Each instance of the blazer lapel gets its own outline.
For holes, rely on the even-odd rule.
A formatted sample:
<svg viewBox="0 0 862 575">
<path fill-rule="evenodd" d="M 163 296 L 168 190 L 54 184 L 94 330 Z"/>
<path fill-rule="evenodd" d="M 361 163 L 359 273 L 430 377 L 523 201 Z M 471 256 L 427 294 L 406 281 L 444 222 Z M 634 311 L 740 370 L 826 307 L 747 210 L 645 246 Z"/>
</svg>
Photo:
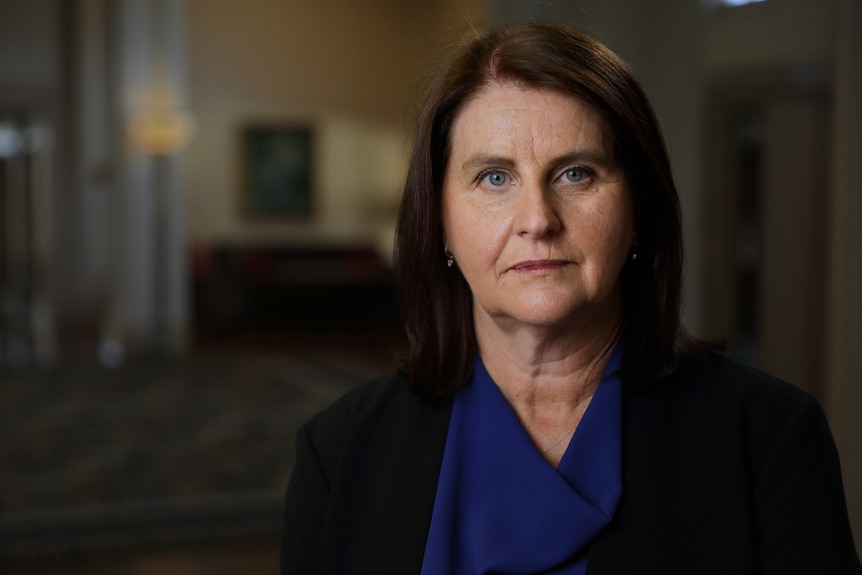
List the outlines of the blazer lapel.
<svg viewBox="0 0 862 575">
<path fill-rule="evenodd" d="M 419 401 L 406 390 L 402 397 L 404 405 L 390 413 L 398 413 L 398 420 L 386 426 L 395 436 L 390 444 L 393 451 L 385 460 L 387 467 L 385 471 L 393 479 L 380 483 L 371 499 L 378 503 L 372 533 L 376 534 L 375 538 L 366 542 L 369 547 L 367 557 L 374 573 L 419 573 L 424 555 L 451 413 L 451 404 L 437 405 Z"/>
<path fill-rule="evenodd" d="M 619 507 L 611 524 L 591 543 L 587 567 L 588 575 L 610 575 L 640 572 L 641 548 L 644 544 L 644 531 L 632 528 L 641 516 L 641 503 L 649 499 L 651 491 L 650 486 L 655 477 L 653 466 L 662 407 L 661 399 L 648 388 L 638 389 L 630 385 L 624 387 L 623 409 L 623 492 Z"/>
</svg>

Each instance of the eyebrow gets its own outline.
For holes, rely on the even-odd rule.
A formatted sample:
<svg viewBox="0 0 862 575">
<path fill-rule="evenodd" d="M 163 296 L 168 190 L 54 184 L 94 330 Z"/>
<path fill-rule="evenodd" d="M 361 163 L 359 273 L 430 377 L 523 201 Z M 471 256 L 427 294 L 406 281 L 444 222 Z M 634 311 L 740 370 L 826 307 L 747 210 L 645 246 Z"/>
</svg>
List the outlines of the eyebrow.
<svg viewBox="0 0 862 575">
<path fill-rule="evenodd" d="M 490 166 L 497 166 L 510 168 L 514 166 L 515 162 L 509 158 L 503 156 L 499 156 L 488 154 L 477 154 L 470 157 L 462 164 L 461 169 L 462 172 L 470 172 Z"/>
<path fill-rule="evenodd" d="M 607 168 L 613 166 L 615 162 L 608 154 L 599 150 L 588 149 L 571 152 L 553 159 L 550 165 L 555 167 L 571 163 L 589 163 L 598 165 Z M 511 168 L 515 166 L 516 162 L 509 157 L 490 154 L 484 154 L 480 153 L 472 156 L 465 161 L 461 167 L 461 172 L 470 172 L 480 169 L 495 166 L 506 168 Z"/>
</svg>

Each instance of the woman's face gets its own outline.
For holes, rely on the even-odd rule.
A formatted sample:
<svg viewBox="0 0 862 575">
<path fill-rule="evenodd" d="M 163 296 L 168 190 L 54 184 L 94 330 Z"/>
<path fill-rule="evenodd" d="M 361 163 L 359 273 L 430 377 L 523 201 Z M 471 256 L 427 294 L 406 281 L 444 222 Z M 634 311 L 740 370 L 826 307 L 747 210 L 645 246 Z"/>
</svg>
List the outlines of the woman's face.
<svg viewBox="0 0 862 575">
<path fill-rule="evenodd" d="M 450 155 L 442 187 L 444 238 L 472 291 L 477 330 L 488 320 L 513 326 L 524 325 L 543 327 L 580 326 L 587 328 L 595 322 L 619 321 L 621 312 L 620 272 L 633 245 L 634 225 L 632 198 L 599 114 L 578 99 L 552 91 L 521 87 L 512 83 L 491 84 L 463 107 L 452 126 Z"/>
</svg>

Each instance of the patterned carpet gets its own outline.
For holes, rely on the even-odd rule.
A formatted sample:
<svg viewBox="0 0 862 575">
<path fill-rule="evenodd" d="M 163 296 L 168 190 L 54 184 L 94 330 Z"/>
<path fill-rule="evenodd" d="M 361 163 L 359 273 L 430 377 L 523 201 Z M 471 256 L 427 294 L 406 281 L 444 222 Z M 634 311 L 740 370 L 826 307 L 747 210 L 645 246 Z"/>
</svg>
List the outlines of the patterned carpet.
<svg viewBox="0 0 862 575">
<path fill-rule="evenodd" d="M 323 355 L 221 354 L 174 362 L 152 362 L 109 371 L 95 366 L 67 367 L 40 372 L 0 372 L 0 559 L 6 560 L 62 553 L 88 553 L 133 546 L 273 535 L 281 528 L 281 502 L 293 459 L 293 441 L 298 425 L 351 387 L 387 369 L 380 362 Z"/>
</svg>

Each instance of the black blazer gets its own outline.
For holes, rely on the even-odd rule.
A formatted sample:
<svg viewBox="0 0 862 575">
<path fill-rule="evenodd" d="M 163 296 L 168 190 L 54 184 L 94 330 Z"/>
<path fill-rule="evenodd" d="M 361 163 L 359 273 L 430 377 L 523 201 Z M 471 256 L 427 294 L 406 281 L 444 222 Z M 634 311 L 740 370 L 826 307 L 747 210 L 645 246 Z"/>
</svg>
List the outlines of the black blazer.
<svg viewBox="0 0 862 575">
<path fill-rule="evenodd" d="M 713 355 L 696 367 L 683 368 L 652 382 L 624 383 L 624 491 L 615 519 L 590 545 L 587 574 L 735 575 L 862 574 L 851 536 L 836 449 L 820 407 L 811 396 L 790 385 Z M 404 377 L 392 375 L 352 391 L 299 430 L 295 466 L 287 491 L 282 557 L 282 574 L 418 574 L 421 567 L 452 406 L 424 401 L 407 391 Z"/>
</svg>

